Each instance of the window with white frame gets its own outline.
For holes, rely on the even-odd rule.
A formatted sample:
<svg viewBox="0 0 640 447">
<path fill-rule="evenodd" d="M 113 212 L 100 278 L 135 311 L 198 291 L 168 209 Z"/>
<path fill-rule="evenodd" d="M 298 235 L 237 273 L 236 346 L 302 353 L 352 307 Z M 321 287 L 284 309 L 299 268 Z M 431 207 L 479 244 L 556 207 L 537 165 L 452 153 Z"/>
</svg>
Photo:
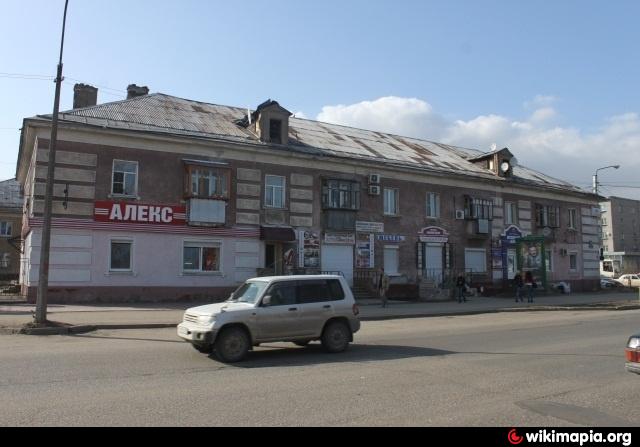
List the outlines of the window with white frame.
<svg viewBox="0 0 640 447">
<path fill-rule="evenodd" d="M 504 223 L 507 225 L 517 225 L 517 204 L 514 202 L 504 202 Z"/>
<path fill-rule="evenodd" d="M 183 271 L 189 273 L 212 273 L 221 271 L 221 243 L 213 241 L 185 241 L 183 247 Z"/>
<path fill-rule="evenodd" d="M 11 236 L 12 234 L 12 226 L 11 222 L 5 221 L 1 221 L 0 224 L 0 236 Z"/>
<path fill-rule="evenodd" d="M 132 271 L 133 257 L 133 241 L 129 239 L 112 239 L 110 242 L 110 250 L 109 267 L 110 271 L 119 272 L 117 271 L 128 272 Z"/>
<path fill-rule="evenodd" d="M 265 207 L 274 208 L 284 208 L 285 198 L 285 177 L 273 175 L 265 175 Z"/>
<path fill-rule="evenodd" d="M 6 269 L 10 267 L 10 254 L 8 253 L 0 253 L 0 268 L 2 268 Z"/>
<path fill-rule="evenodd" d="M 138 162 L 134 161 L 113 160 L 112 187 L 111 193 L 114 195 L 133 196 L 137 195 Z"/>
<path fill-rule="evenodd" d="M 575 209 L 568 209 L 568 228 L 571 229 L 577 229 L 577 210 Z"/>
<path fill-rule="evenodd" d="M 384 215 L 398 215 L 398 189 L 392 188 L 384 188 Z"/>
<path fill-rule="evenodd" d="M 573 272 L 577 271 L 578 269 L 578 257 L 577 253 L 574 252 L 569 254 L 569 270 Z"/>
<path fill-rule="evenodd" d="M 383 265 L 386 275 L 399 275 L 399 253 L 400 251 L 398 246 L 385 246 L 383 250 Z"/>
<path fill-rule="evenodd" d="M 470 273 L 485 273 L 487 269 L 486 268 L 486 249 L 477 249 L 465 248 L 465 270 Z"/>
<path fill-rule="evenodd" d="M 438 193 L 428 192 L 426 199 L 426 217 L 431 218 L 436 218 L 440 217 L 440 198 Z"/>
<path fill-rule="evenodd" d="M 545 250 L 546 262 L 546 271 L 549 272 L 553 272 L 553 259 L 552 254 L 553 254 L 552 250 L 548 249 L 550 250 Z"/>
</svg>

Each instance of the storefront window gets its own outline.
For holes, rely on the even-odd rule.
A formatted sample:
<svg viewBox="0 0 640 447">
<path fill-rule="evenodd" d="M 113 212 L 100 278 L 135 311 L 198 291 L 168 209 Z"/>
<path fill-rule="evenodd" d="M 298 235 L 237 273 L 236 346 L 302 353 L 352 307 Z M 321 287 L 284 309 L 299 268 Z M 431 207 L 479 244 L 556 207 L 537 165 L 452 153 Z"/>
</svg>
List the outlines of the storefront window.
<svg viewBox="0 0 640 447">
<path fill-rule="evenodd" d="M 218 272 L 221 270 L 220 259 L 220 244 L 216 242 L 185 242 L 183 249 L 183 270 L 186 272 Z"/>
</svg>

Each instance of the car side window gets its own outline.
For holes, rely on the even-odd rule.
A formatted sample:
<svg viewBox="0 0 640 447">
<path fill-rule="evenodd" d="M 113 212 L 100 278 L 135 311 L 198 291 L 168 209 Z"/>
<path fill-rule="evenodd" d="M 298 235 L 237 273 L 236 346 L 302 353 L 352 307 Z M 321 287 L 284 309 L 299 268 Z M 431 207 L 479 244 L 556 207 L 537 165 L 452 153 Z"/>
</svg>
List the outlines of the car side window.
<svg viewBox="0 0 640 447">
<path fill-rule="evenodd" d="M 329 301 L 329 292 L 327 282 L 326 280 L 304 280 L 298 282 L 298 304 L 304 304 Z"/>
<path fill-rule="evenodd" d="M 339 300 L 343 300 L 345 297 L 344 291 L 341 284 L 339 280 L 335 279 L 331 279 L 327 281 L 329 292 L 329 299 L 335 301 Z"/>
<path fill-rule="evenodd" d="M 291 305 L 296 304 L 296 281 L 288 281 L 290 282 L 285 282 L 273 284 L 267 292 L 266 295 L 271 295 L 271 301 L 270 306 L 274 306 Z"/>
</svg>

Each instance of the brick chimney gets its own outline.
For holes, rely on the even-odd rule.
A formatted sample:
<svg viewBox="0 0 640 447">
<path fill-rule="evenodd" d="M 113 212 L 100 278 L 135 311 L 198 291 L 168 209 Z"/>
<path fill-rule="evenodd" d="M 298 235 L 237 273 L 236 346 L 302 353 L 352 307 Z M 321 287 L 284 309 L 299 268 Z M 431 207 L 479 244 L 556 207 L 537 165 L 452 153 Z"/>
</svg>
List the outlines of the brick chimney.
<svg viewBox="0 0 640 447">
<path fill-rule="evenodd" d="M 140 96 L 144 96 L 148 94 L 150 89 L 146 86 L 138 86 L 135 84 L 131 84 L 127 86 L 127 99 L 129 99 Z"/>
<path fill-rule="evenodd" d="M 73 109 L 75 109 L 93 106 L 97 105 L 97 95 L 98 89 L 90 85 L 80 83 L 74 85 L 74 90 Z"/>
</svg>

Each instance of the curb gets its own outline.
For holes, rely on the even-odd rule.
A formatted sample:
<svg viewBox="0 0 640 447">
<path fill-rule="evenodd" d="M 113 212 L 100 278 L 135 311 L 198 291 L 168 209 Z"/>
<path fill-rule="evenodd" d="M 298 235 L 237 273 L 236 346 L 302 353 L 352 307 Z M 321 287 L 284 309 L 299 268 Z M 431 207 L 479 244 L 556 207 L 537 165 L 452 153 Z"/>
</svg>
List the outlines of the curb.
<svg viewBox="0 0 640 447">
<path fill-rule="evenodd" d="M 105 330 L 112 329 L 150 329 L 176 327 L 178 323 L 174 324 L 164 323 L 151 323 L 147 324 L 108 324 L 86 325 L 81 325 L 58 327 L 30 328 L 0 328 L 0 333 L 9 334 L 36 335 L 70 335 L 90 332 L 103 329 Z"/>
</svg>

